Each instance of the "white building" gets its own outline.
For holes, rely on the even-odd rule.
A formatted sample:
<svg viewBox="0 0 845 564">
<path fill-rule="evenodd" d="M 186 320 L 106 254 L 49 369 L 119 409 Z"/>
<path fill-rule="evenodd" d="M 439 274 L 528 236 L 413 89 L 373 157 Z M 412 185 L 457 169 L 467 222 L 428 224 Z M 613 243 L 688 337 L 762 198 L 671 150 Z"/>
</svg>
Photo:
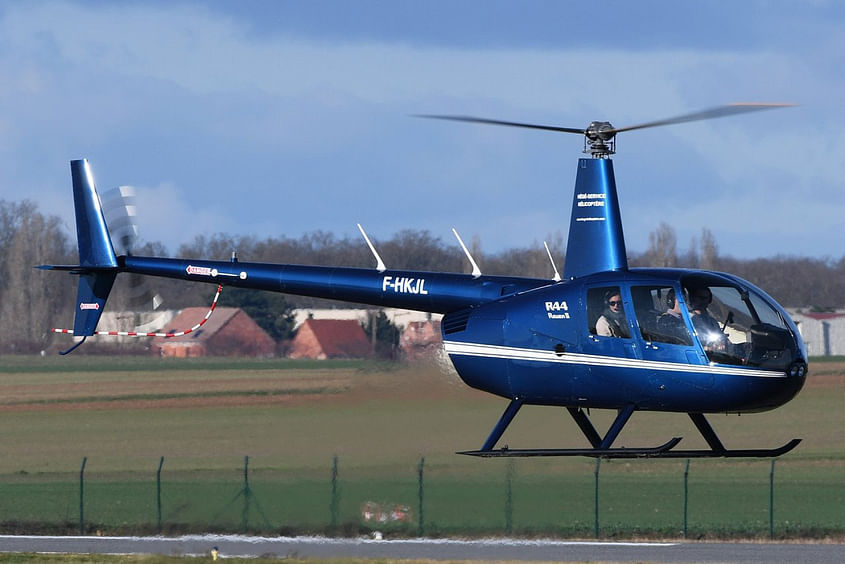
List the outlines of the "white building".
<svg viewBox="0 0 845 564">
<path fill-rule="evenodd" d="M 845 355 L 845 311 L 839 310 L 832 312 L 808 312 L 801 309 L 789 309 L 789 314 L 797 324 L 810 356 L 826 356 Z"/>
</svg>

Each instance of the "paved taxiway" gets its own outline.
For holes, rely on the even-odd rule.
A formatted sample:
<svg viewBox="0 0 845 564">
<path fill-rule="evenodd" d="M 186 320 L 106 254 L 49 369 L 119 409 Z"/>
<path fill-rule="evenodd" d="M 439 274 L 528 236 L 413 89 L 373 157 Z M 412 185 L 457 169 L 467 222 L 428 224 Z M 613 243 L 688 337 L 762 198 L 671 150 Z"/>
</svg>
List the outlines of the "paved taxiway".
<svg viewBox="0 0 845 564">
<path fill-rule="evenodd" d="M 364 558 L 403 559 L 423 558 L 438 560 L 503 560 L 572 562 L 587 561 L 622 562 L 661 562 L 814 563 L 845 563 L 845 544 L 709 543 L 685 542 L 583 542 L 498 540 L 401 540 L 331 539 L 319 537 L 262 537 L 201 535 L 177 537 L 88 537 L 0 536 L 0 552 L 123 554 L 136 553 L 176 555 L 207 555 L 215 545 L 223 556 L 291 556 L 319 558 L 344 556 Z"/>
</svg>

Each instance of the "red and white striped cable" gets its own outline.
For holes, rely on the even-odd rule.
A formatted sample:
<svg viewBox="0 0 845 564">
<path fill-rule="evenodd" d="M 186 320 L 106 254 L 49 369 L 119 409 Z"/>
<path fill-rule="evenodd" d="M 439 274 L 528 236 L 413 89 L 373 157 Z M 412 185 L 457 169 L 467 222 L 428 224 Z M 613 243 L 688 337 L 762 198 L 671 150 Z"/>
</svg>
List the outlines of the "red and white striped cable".
<svg viewBox="0 0 845 564">
<path fill-rule="evenodd" d="M 133 331 L 95 331 L 94 335 L 122 336 L 139 337 L 162 337 L 167 338 L 180 337 L 190 333 L 198 329 L 205 324 L 212 314 L 217 304 L 220 295 L 222 291 L 222 284 L 220 284 L 209 310 L 201 321 L 189 329 L 178 332 L 153 332 L 141 333 Z M 54 328 L 50 330 L 55 333 L 70 334 L 74 333 L 73 329 L 62 329 Z"/>
</svg>

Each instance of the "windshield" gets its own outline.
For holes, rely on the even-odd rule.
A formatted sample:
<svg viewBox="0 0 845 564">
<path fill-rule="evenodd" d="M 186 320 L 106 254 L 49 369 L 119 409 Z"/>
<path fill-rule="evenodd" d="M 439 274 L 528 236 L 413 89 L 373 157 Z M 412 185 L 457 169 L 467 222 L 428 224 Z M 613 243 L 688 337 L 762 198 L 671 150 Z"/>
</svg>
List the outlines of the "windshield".
<svg viewBox="0 0 845 564">
<path fill-rule="evenodd" d="M 750 289 L 728 284 L 721 280 L 702 277 L 690 277 L 682 281 L 686 298 L 687 311 L 698 339 L 711 362 L 781 369 L 785 369 L 794 359 L 798 352 L 797 341 L 779 312 L 767 299 Z"/>
</svg>

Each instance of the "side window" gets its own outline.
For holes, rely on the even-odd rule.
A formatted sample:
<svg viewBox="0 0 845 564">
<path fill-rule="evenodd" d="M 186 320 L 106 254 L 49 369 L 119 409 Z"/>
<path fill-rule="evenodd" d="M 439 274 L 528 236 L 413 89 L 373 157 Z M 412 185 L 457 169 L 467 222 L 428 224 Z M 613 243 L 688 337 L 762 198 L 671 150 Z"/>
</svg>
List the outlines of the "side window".
<svg viewBox="0 0 845 564">
<path fill-rule="evenodd" d="M 643 339 L 647 341 L 686 345 L 692 345 L 692 340 L 684 320 L 680 305 L 676 297 L 676 290 L 670 286 L 634 286 L 631 290 L 636 319 Z"/>
<path fill-rule="evenodd" d="M 587 308 L 589 329 L 592 334 L 600 336 L 630 338 L 627 318 L 623 306 L 620 288 L 615 286 L 588 289 L 587 295 Z"/>
</svg>

